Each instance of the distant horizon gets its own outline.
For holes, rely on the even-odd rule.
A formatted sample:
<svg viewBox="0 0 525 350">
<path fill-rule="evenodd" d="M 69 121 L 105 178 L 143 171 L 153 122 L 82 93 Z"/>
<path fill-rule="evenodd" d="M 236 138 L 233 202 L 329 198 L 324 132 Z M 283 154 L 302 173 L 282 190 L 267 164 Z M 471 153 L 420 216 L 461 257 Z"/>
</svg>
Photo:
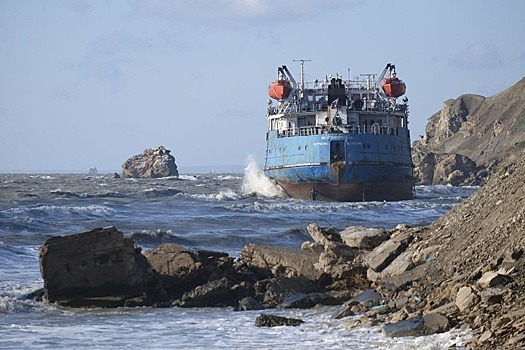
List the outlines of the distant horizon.
<svg viewBox="0 0 525 350">
<path fill-rule="evenodd" d="M 205 165 L 183 166 L 177 166 L 179 174 L 187 174 L 196 173 L 200 174 L 209 173 L 244 173 L 245 165 L 213 165 L 209 166 Z M 77 170 L 54 169 L 34 169 L 30 170 L 12 169 L 0 169 L 0 174 L 84 174 L 89 175 L 89 168 L 84 170 L 76 169 Z M 101 169 L 97 169 L 98 174 L 110 174 L 117 173 L 121 176 L 122 170 Z"/>
</svg>

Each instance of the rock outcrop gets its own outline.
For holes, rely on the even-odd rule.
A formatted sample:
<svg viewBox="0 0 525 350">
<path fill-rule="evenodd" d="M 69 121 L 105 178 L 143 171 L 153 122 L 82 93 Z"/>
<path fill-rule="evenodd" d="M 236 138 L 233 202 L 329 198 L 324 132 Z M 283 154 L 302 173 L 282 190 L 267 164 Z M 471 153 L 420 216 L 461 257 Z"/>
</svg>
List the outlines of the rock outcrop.
<svg viewBox="0 0 525 350">
<path fill-rule="evenodd" d="M 40 265 L 45 289 L 44 300 L 66 306 L 79 307 L 87 307 L 91 306 L 110 307 L 122 306 L 131 303 L 151 304 L 152 300 L 157 298 L 157 282 L 155 274 L 150 265 L 131 240 L 126 238 L 115 227 L 109 227 L 92 230 L 88 232 L 62 237 L 54 237 L 47 240 L 40 249 Z"/>
<path fill-rule="evenodd" d="M 122 177 L 127 178 L 157 178 L 173 176 L 179 176 L 174 157 L 170 153 L 171 151 L 166 149 L 162 146 L 151 149 L 146 149 L 142 154 L 136 155 L 128 159 L 122 166 Z"/>
<path fill-rule="evenodd" d="M 445 101 L 442 110 L 430 117 L 426 126 L 425 135 L 413 143 L 413 160 L 415 168 L 416 183 L 424 184 L 480 185 L 484 183 L 488 172 L 492 171 L 493 167 L 503 159 L 525 148 L 525 77 L 513 86 L 502 92 L 487 98 L 477 95 L 466 94 L 454 99 Z"/>
</svg>

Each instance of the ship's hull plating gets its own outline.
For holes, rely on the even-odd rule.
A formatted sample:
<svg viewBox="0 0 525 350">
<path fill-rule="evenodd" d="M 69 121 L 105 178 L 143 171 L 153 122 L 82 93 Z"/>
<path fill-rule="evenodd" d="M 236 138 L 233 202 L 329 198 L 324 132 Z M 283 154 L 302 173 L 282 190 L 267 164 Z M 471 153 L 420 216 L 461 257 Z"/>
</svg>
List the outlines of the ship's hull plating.
<svg viewBox="0 0 525 350">
<path fill-rule="evenodd" d="M 372 201 L 392 201 L 413 199 L 413 186 L 412 182 L 391 182 L 365 183 L 295 183 L 283 180 L 275 180 L 291 198 L 310 200 L 338 201 L 345 202 Z"/>
<path fill-rule="evenodd" d="M 392 201 L 412 199 L 414 186 L 408 133 L 381 136 L 373 135 L 331 134 L 280 138 L 270 131 L 268 135 L 268 149 L 264 173 L 284 189 L 286 193 L 293 198 L 309 200 L 344 201 Z"/>
</svg>

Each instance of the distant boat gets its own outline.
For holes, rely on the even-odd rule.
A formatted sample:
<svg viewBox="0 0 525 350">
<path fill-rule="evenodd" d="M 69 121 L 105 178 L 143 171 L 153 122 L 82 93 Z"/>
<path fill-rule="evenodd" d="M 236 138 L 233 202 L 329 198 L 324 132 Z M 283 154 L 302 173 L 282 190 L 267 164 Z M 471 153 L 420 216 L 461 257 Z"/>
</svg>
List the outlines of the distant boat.
<svg viewBox="0 0 525 350">
<path fill-rule="evenodd" d="M 338 201 L 363 201 L 404 200 L 413 198 L 414 186 L 410 134 L 408 127 L 408 99 L 403 97 L 403 103 L 398 104 L 395 99 L 405 94 L 407 85 L 396 76 L 395 66 L 389 63 L 377 79 L 375 74 L 361 74 L 365 77 L 345 80 L 340 77 L 327 76 L 321 81 L 316 79 L 310 84 L 304 82 L 304 60 L 299 60 L 301 64 L 301 81 L 299 85 L 286 66 L 278 67 L 277 79 L 271 83 L 268 90 L 267 131 L 266 135 L 267 145 L 264 173 L 282 187 L 289 196 L 299 199 Z"/>
<path fill-rule="evenodd" d="M 88 169 L 88 174 L 91 175 L 97 175 L 98 173 L 98 171 L 96 167 L 95 166 L 93 167 Z"/>
</svg>

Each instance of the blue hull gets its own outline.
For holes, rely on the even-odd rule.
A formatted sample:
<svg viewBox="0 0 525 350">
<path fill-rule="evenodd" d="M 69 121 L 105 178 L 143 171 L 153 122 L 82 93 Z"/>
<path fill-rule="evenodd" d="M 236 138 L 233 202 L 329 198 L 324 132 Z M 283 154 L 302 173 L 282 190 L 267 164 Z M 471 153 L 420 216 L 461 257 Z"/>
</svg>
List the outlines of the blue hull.
<svg viewBox="0 0 525 350">
<path fill-rule="evenodd" d="M 276 131 L 268 131 L 267 136 L 267 153 L 264 171 L 267 176 L 276 181 L 292 198 L 339 201 L 402 200 L 413 198 L 413 185 L 412 166 L 409 136 L 407 129 L 400 129 L 395 134 L 389 135 L 334 133 L 287 137 L 278 137 Z"/>
</svg>

